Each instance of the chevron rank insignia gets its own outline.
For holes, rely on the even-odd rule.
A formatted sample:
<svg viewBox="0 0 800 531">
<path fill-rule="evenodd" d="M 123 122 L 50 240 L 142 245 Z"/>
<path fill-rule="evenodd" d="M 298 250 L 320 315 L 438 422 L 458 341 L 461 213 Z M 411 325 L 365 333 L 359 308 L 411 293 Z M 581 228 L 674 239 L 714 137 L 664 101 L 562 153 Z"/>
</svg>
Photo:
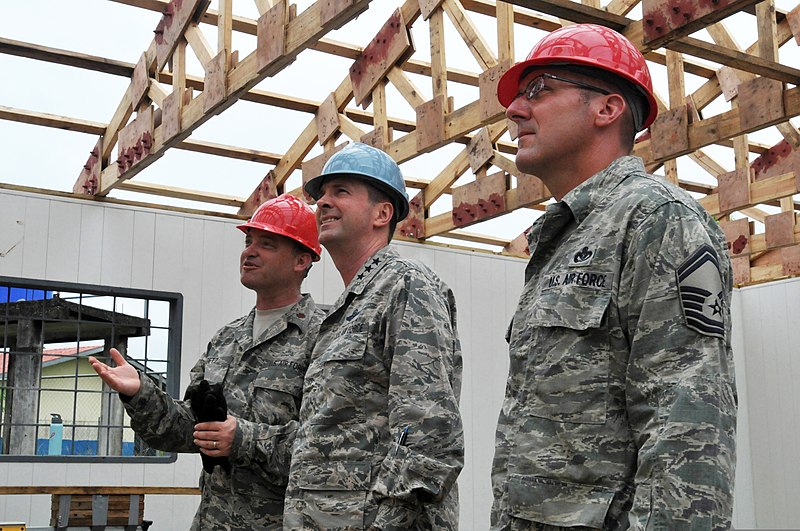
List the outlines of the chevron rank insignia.
<svg viewBox="0 0 800 531">
<path fill-rule="evenodd" d="M 681 304 L 686 325 L 699 333 L 724 339 L 725 335 L 724 310 L 725 300 L 718 257 L 714 250 L 707 244 L 701 247 L 688 258 L 684 262 L 677 270 L 677 275 Z"/>
</svg>

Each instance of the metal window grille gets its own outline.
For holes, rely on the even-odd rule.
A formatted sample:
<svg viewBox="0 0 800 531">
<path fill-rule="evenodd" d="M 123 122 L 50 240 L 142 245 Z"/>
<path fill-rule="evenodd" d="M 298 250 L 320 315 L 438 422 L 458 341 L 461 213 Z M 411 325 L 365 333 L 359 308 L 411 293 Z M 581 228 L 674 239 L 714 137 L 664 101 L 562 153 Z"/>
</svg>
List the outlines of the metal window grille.
<svg viewBox="0 0 800 531">
<path fill-rule="evenodd" d="M 139 459 L 173 461 L 174 455 L 152 449 L 129 428 L 129 419 L 116 392 L 103 383 L 87 361 L 90 355 L 112 365 L 108 350 L 113 347 L 121 351 L 128 361 L 173 396 L 177 395 L 179 383 L 182 294 L 0 277 L 0 460 L 81 460 L 126 461 Z"/>
</svg>

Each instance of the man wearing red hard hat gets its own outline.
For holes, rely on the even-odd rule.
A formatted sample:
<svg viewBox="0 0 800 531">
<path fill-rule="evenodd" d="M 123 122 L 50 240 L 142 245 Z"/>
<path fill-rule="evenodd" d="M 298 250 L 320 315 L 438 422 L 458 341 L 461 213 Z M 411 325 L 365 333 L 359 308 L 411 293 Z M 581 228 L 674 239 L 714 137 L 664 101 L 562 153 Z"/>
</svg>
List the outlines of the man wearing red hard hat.
<svg viewBox="0 0 800 531">
<path fill-rule="evenodd" d="M 263 202 L 248 222 L 237 227 L 245 233 L 244 248 L 240 257 L 240 282 L 256 293 L 256 304 L 249 314 L 226 325 L 212 338 L 204 354 L 191 371 L 191 378 L 183 401 L 174 400 L 130 365 L 116 349 L 111 349 L 113 368 L 91 357 L 90 362 L 103 380 L 119 393 L 131 418 L 131 426 L 151 447 L 165 451 L 202 453 L 203 459 L 200 503 L 191 527 L 192 531 L 241 529 L 278 530 L 283 529 L 283 511 L 293 437 L 299 412 L 304 376 L 322 315 L 309 295 L 301 293 L 301 285 L 313 262 L 319 260 L 321 251 L 314 212 L 308 205 L 289 194 Z M 220 421 L 204 421 L 201 410 L 212 402 L 217 410 L 222 402 Z M 208 389 L 215 389 L 222 397 L 212 394 Z"/>
<path fill-rule="evenodd" d="M 534 46 L 527 58 L 507 71 L 498 84 L 498 98 L 517 127 L 518 170 L 538 176 L 556 199 L 528 231 L 530 261 L 525 274 L 525 284 L 508 333 L 510 369 L 505 398 L 498 422 L 493 477 L 492 530 L 614 529 L 728 529 L 731 523 L 735 460 L 736 394 L 730 339 L 730 302 L 732 273 L 722 232 L 705 210 L 684 191 L 645 171 L 642 159 L 630 155 L 636 133 L 650 125 L 658 114 L 649 72 L 642 54 L 624 37 L 611 29 L 591 24 L 575 24 L 550 33 Z"/>
</svg>

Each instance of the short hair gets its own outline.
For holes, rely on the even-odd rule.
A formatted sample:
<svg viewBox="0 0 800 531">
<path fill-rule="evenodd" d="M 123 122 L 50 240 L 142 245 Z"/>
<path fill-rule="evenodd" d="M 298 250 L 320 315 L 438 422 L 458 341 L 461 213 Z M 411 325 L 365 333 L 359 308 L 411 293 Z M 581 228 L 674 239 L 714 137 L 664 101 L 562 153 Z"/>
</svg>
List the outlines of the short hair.
<svg viewBox="0 0 800 531">
<path fill-rule="evenodd" d="M 367 180 L 362 181 L 367 185 L 368 197 L 369 200 L 373 205 L 382 202 L 389 202 L 393 207 L 393 214 L 389 226 L 388 242 L 391 242 L 398 223 L 398 209 L 395 201 L 393 201 L 389 194 L 383 190 L 371 184 L 371 182 Z"/>
<path fill-rule="evenodd" d="M 293 243 L 294 251 L 295 256 L 306 253 L 311 255 L 312 259 L 310 262 L 303 275 L 304 280 L 307 277 L 314 262 L 315 253 L 309 248 L 295 240 L 291 238 L 285 237 Z"/>
</svg>

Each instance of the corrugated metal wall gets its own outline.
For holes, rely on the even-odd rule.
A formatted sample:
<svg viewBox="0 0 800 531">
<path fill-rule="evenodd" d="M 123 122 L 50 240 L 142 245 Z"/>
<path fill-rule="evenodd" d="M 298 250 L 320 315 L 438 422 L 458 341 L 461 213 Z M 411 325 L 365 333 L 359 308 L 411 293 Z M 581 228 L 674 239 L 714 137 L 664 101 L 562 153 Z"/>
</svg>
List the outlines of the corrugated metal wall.
<svg viewBox="0 0 800 531">
<path fill-rule="evenodd" d="M 250 310 L 255 299 L 238 281 L 238 258 L 243 238 L 231 220 L 105 204 L 96 204 L 7 191 L 0 193 L 0 275 L 181 292 L 184 298 L 181 382 L 185 385 L 189 370 L 218 326 Z M 800 280 L 738 290 L 734 298 L 734 344 L 737 355 L 741 404 L 736 516 L 737 527 L 774 527 L 799 525 L 800 509 L 793 500 L 800 498 L 800 466 L 794 450 L 800 435 L 800 359 L 796 345 L 800 342 Z M 458 306 L 458 320 L 465 361 L 462 406 L 467 438 L 466 467 L 460 479 L 462 530 L 486 530 L 491 502 L 490 475 L 496 417 L 501 404 L 508 364 L 504 336 L 522 284 L 524 261 L 483 254 L 398 242 L 400 253 L 429 263 L 454 290 Z M 14 463 L 0 463 L 0 485 L 76 485 L 195 486 L 200 468 L 199 457 L 183 455 L 173 464 L 95 464 L 89 465 Z M 146 518 L 154 520 L 158 529 L 186 529 L 197 503 L 193 497 L 146 496 Z M 0 498 L 0 521 L 22 520 L 32 525 L 48 525 L 50 506 L 49 496 L 9 496 Z M 343 287 L 332 261 L 326 257 L 314 266 L 304 287 L 321 303 L 332 304 Z"/>
</svg>

